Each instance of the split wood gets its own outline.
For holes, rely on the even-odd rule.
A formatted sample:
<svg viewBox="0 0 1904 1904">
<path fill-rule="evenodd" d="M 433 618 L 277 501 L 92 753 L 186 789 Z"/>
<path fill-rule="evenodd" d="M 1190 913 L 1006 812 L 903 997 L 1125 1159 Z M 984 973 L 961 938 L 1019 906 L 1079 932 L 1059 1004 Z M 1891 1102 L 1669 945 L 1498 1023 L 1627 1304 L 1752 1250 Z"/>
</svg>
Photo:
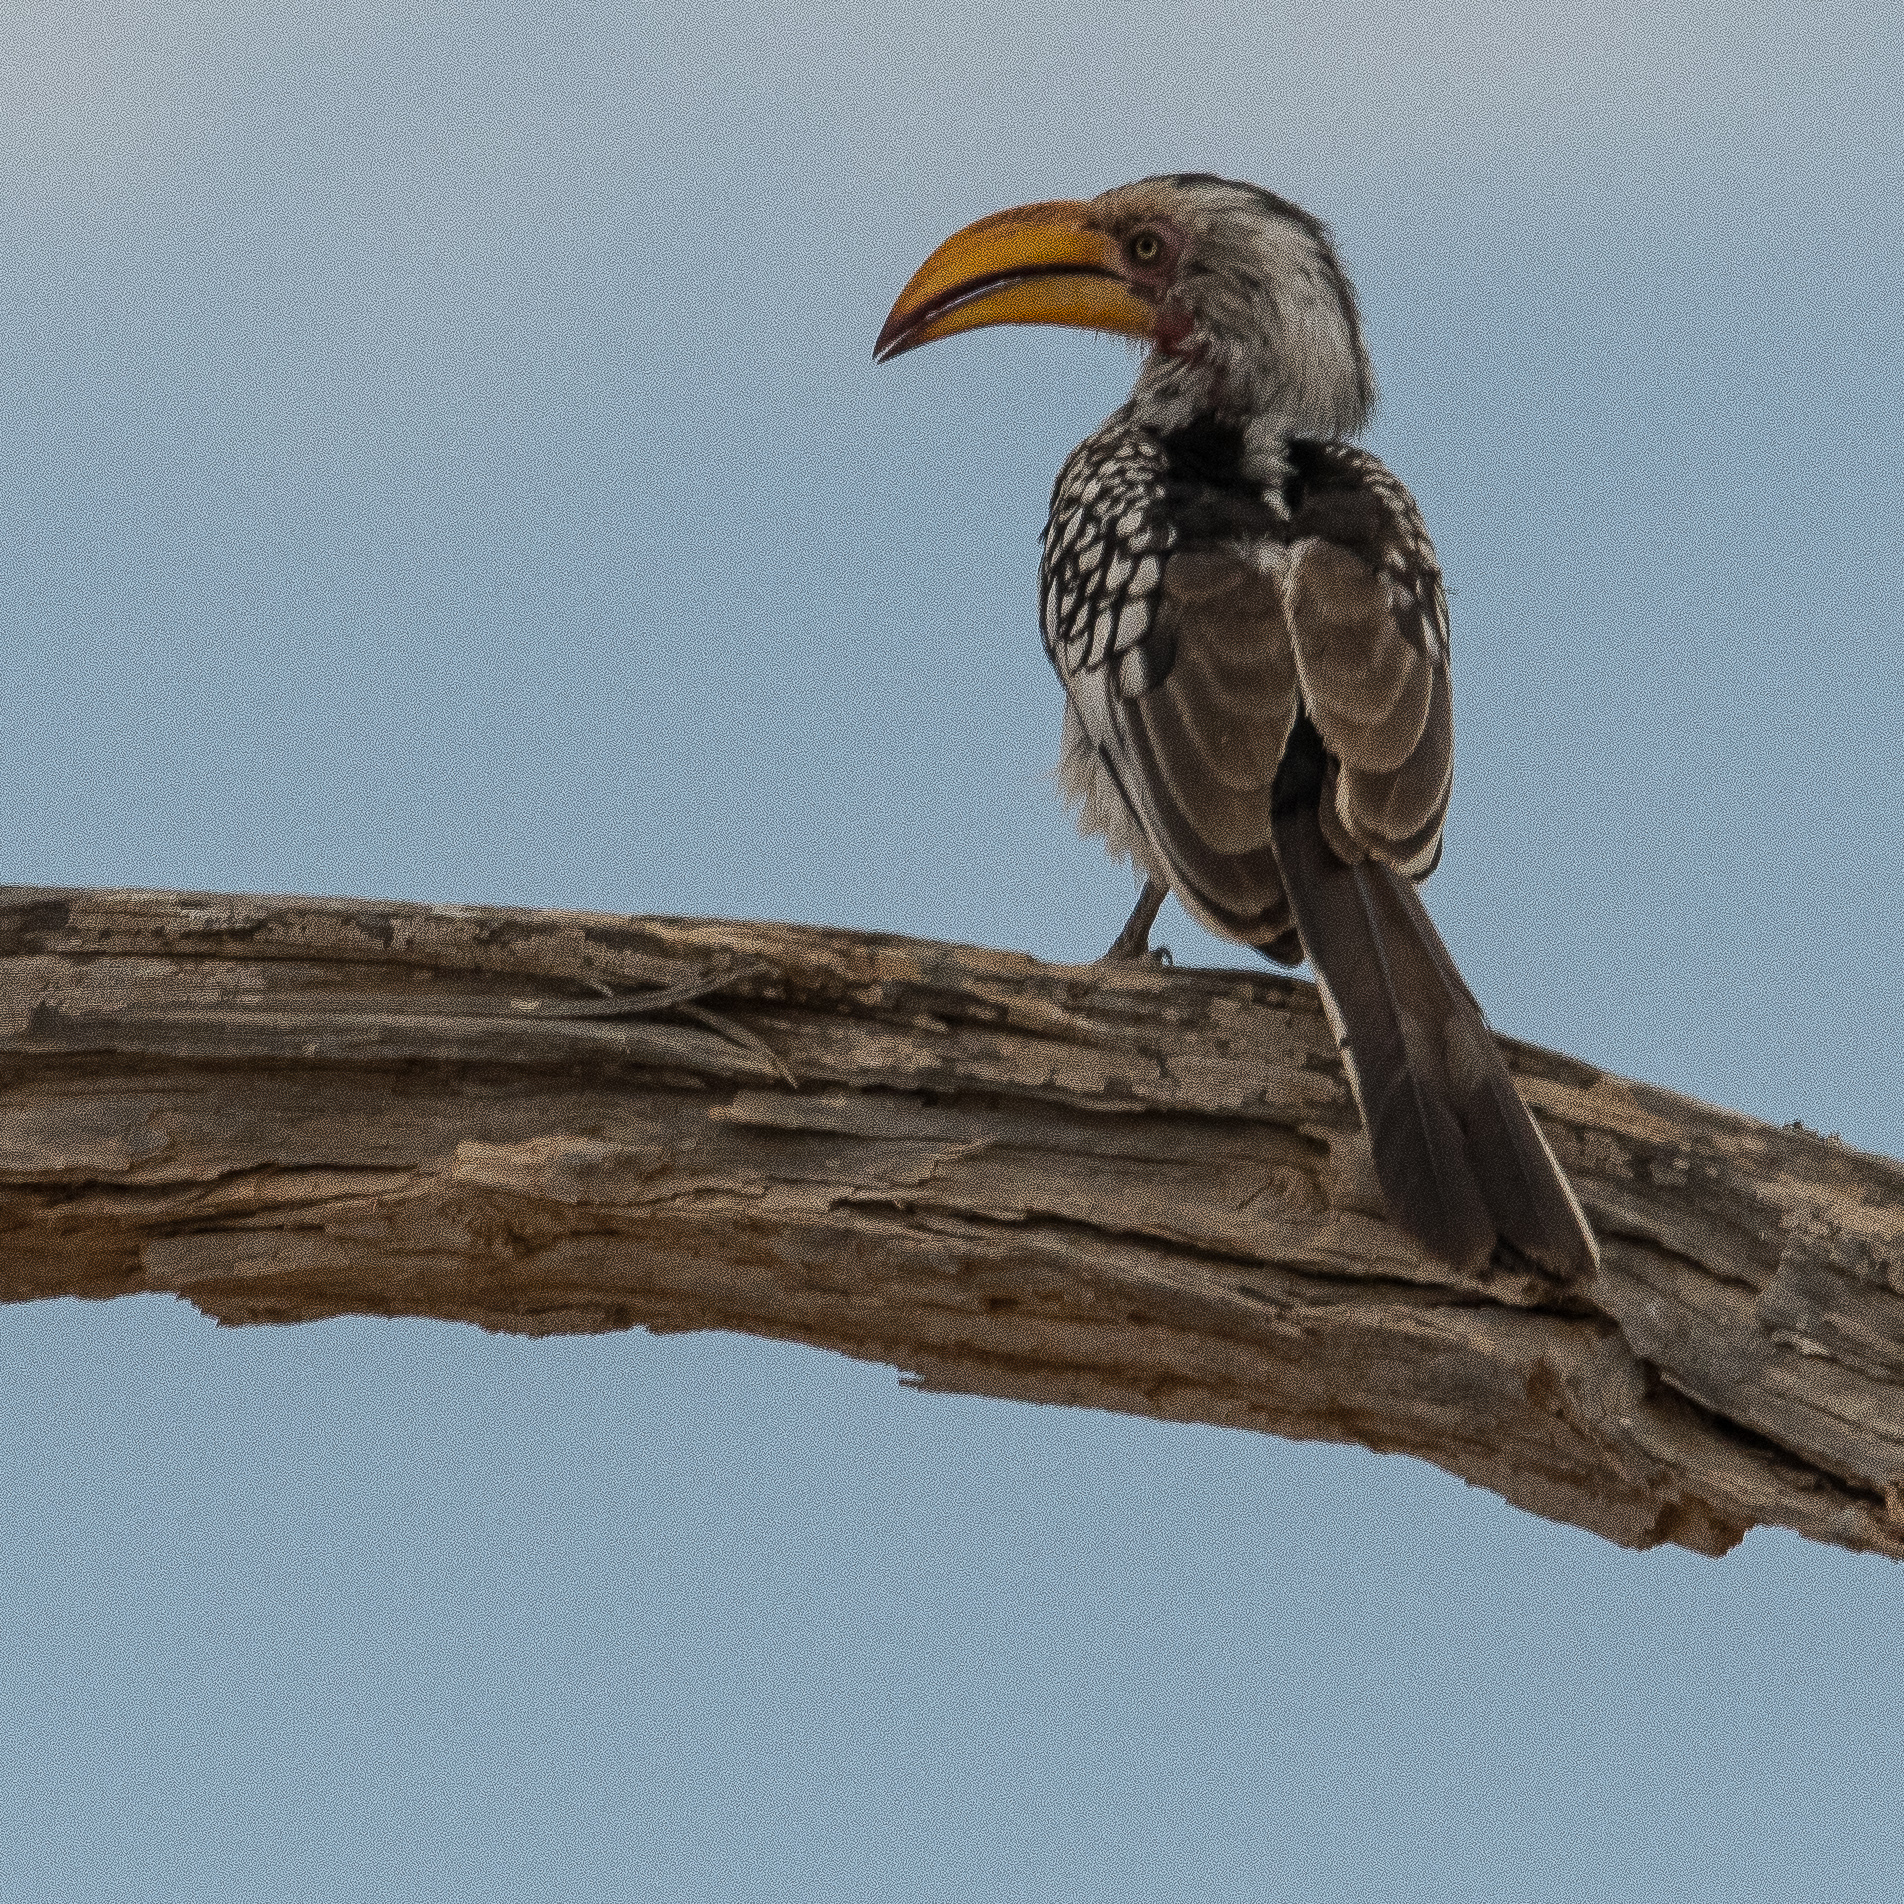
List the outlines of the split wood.
<svg viewBox="0 0 1904 1904">
<path fill-rule="evenodd" d="M 1414 1454 L 1530 1510 L 1639 1548 L 1667 1541 L 1717 1555 L 1762 1523 L 1859 1550 L 1904 1556 L 1904 1167 L 1796 1129 L 1780 1130 L 1505 1039 L 1509 1065 L 1596 1226 L 1602 1271 L 1572 1287 L 1503 1266 L 1467 1279 L 1425 1258 L 1385 1222 L 1365 1140 L 1312 986 L 1268 973 L 1048 966 L 1016 954 L 785 926 L 315 900 L 0 888 L 0 1300 L 172 1291 L 224 1323 L 287 1323 L 342 1314 L 430 1316 L 529 1334 L 629 1329 L 746 1331 L 895 1365 L 923 1387 L 1242 1427 Z"/>
</svg>

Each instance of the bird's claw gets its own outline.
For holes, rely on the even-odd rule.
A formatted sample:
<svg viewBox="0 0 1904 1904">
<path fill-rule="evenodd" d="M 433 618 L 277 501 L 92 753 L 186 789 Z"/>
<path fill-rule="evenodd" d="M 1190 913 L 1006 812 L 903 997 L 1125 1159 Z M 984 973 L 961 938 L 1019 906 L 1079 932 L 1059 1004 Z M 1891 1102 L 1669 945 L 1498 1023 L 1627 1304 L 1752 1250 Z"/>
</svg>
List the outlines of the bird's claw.
<svg viewBox="0 0 1904 1904">
<path fill-rule="evenodd" d="M 1159 969 L 1172 967 L 1175 961 L 1168 946 L 1150 946 L 1142 940 L 1127 943 L 1125 937 L 1121 936 L 1096 962 L 1100 964 L 1116 964 L 1129 963 L 1145 965 Z"/>
</svg>

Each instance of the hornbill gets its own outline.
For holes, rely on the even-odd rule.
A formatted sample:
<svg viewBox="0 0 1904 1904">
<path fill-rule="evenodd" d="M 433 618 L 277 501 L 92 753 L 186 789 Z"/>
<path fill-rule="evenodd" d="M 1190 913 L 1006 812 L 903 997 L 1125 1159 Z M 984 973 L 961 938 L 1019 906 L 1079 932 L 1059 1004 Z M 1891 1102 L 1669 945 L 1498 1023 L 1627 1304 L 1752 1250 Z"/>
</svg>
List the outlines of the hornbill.
<svg viewBox="0 0 1904 1904">
<path fill-rule="evenodd" d="M 1149 346 L 1130 398 L 1063 463 L 1043 537 L 1040 589 L 1042 639 L 1067 695 L 1058 779 L 1083 828 L 1145 875 L 1144 893 L 1110 956 L 1141 957 L 1167 890 L 1206 928 L 1292 966 L 1307 955 L 1343 1056 L 1393 1220 L 1431 1254 L 1470 1271 L 1517 1259 L 1559 1277 L 1593 1272 L 1594 1237 L 1560 1168 L 1516 1092 L 1485 1021 L 1414 889 L 1439 861 L 1453 757 L 1447 605 L 1437 560 L 1412 495 L 1371 453 L 1352 445 L 1376 398 L 1354 294 L 1324 224 L 1270 191 L 1200 173 L 1147 178 L 1088 200 L 1039 203 L 989 216 L 947 238 L 903 289 L 874 346 L 879 361 L 962 331 L 995 324 L 1058 324 L 1121 333 Z"/>
</svg>

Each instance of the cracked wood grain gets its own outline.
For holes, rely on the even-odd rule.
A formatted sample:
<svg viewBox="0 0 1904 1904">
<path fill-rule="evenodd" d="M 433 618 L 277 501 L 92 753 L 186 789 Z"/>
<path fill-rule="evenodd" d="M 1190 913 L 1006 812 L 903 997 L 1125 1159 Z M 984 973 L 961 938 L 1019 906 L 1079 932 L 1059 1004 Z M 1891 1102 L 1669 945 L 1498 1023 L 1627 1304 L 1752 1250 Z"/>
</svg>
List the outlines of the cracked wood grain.
<svg viewBox="0 0 1904 1904">
<path fill-rule="evenodd" d="M 521 1333 L 730 1328 L 895 1364 L 920 1386 L 1243 1427 L 1415 1454 L 1532 1511 L 1640 1548 L 1668 1541 L 1716 1555 L 1761 1523 L 1892 1557 L 1904 1549 L 1904 1167 L 1503 1041 L 1518 1082 L 1579 1191 L 1604 1246 L 1600 1274 L 1571 1287 L 1499 1266 L 1469 1279 L 1425 1259 L 1386 1223 L 1361 1129 L 1312 987 L 1268 973 L 1050 967 L 1011 953 L 782 926 L 296 899 L 0 889 L 0 1298 L 173 1292 L 223 1323 L 285 1323 L 346 1313 L 443 1317 Z"/>
</svg>

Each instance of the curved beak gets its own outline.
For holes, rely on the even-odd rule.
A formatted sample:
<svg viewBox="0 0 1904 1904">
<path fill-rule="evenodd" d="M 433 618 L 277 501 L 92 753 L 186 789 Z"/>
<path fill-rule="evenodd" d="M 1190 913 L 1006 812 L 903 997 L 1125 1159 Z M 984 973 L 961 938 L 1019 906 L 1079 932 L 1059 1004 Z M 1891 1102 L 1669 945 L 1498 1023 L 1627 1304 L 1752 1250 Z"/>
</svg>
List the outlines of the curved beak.
<svg viewBox="0 0 1904 1904">
<path fill-rule="evenodd" d="M 998 324 L 1055 324 L 1155 339 L 1156 310 L 1128 286 L 1118 246 L 1088 223 L 1090 207 L 1085 201 L 1052 201 L 996 213 L 960 230 L 938 247 L 905 286 L 875 341 L 874 359 L 882 363 L 916 347 L 967 330 Z"/>
</svg>

